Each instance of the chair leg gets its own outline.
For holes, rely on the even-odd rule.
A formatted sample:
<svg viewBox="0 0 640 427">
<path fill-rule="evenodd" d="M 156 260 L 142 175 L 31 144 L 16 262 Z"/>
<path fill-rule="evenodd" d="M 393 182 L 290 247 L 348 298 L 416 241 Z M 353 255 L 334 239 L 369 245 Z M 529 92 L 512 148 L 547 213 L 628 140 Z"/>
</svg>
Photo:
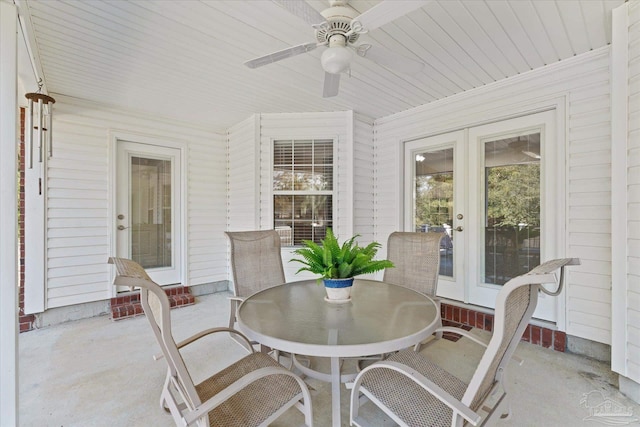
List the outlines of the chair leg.
<svg viewBox="0 0 640 427">
<path fill-rule="evenodd" d="M 169 413 L 171 412 L 169 407 L 165 398 L 165 394 L 167 391 L 170 385 L 170 372 L 168 369 L 164 384 L 162 393 L 160 399 L 160 406 L 165 412 Z"/>
</svg>

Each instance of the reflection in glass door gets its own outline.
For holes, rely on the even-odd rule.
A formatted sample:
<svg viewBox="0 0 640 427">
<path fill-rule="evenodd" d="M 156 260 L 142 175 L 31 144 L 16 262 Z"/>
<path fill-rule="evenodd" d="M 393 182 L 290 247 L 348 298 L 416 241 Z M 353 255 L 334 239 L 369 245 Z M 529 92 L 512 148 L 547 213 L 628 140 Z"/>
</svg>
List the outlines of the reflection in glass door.
<svg viewBox="0 0 640 427">
<path fill-rule="evenodd" d="M 171 165 L 170 160 L 145 158 L 131 155 L 130 159 L 131 201 L 130 209 L 131 215 L 131 258 L 145 268 L 170 267 L 172 262 L 172 234 L 171 219 L 172 215 L 171 190 Z"/>
<path fill-rule="evenodd" d="M 484 270 L 482 276 L 482 283 L 502 285 L 512 278 L 528 272 L 540 263 L 540 184 L 540 165 L 541 161 L 540 146 L 540 131 L 521 135 L 484 141 L 484 189 L 485 193 L 484 230 Z"/>
<path fill-rule="evenodd" d="M 162 285 L 181 283 L 180 184 L 180 149 L 123 141 L 118 141 L 117 151 L 116 216 L 116 236 L 118 256 L 133 259 L 145 268 L 153 280 Z"/>
<path fill-rule="evenodd" d="M 415 197 L 414 230 L 420 232 L 438 232 L 446 234 L 441 242 L 440 265 L 439 274 L 453 278 L 453 238 L 452 234 L 453 216 L 453 192 L 454 185 L 453 162 L 454 148 L 446 148 L 440 150 L 420 152 L 415 154 L 415 187 L 414 191 Z"/>
<path fill-rule="evenodd" d="M 498 293 L 503 285 L 511 279 L 527 272 L 544 260 L 550 259 L 561 250 L 558 239 L 562 215 L 562 206 L 556 203 L 562 182 L 556 179 L 556 172 L 559 165 L 557 147 L 553 142 L 555 131 L 554 111 L 548 111 L 470 128 L 468 132 L 469 180 L 468 194 L 469 216 L 475 220 L 467 222 L 469 254 L 467 258 L 469 265 L 468 302 L 493 309 Z M 534 317 L 552 321 L 557 319 L 556 305 L 557 299 L 540 297 Z"/>
<path fill-rule="evenodd" d="M 443 297 L 462 300 L 464 296 L 464 283 L 465 279 L 463 258 L 465 245 L 464 226 L 464 184 L 464 175 L 459 174 L 464 171 L 463 144 L 464 133 L 460 131 L 405 143 L 405 182 L 406 194 L 410 195 L 410 202 L 405 211 L 404 230 L 419 232 L 438 232 L 444 234 L 440 249 L 440 266 L 438 286 L 438 295 Z"/>
</svg>

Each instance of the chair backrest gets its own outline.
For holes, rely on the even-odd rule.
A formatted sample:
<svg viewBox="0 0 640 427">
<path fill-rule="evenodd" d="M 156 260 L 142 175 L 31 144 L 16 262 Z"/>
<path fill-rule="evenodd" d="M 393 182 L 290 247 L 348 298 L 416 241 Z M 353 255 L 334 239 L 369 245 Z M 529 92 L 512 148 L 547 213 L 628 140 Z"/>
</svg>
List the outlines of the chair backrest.
<svg viewBox="0 0 640 427">
<path fill-rule="evenodd" d="M 285 278 L 281 254 L 281 239 L 276 230 L 261 230 L 259 231 L 226 232 L 231 247 L 231 262 L 234 292 L 236 296 L 245 297 L 265 288 L 285 283 Z"/>
<path fill-rule="evenodd" d="M 394 232 L 389 235 L 387 246 L 387 259 L 393 262 L 396 267 L 385 269 L 383 277 L 384 282 L 405 286 L 429 296 L 436 296 L 440 259 L 440 250 L 441 240 L 445 234 L 432 232 Z"/>
<path fill-rule="evenodd" d="M 501 380 L 508 362 L 515 351 L 525 329 L 529 323 L 537 304 L 539 290 L 544 290 L 541 284 L 558 283 L 558 280 L 553 272 L 558 269 L 562 269 L 567 265 L 579 265 L 579 260 L 571 258 L 547 261 L 527 273 L 509 280 L 500 291 L 497 297 L 494 318 L 494 325 L 492 337 L 461 401 L 473 410 L 477 410 L 490 392 L 497 381 Z M 557 293 L 561 291 L 563 272 L 562 270 Z"/>
<path fill-rule="evenodd" d="M 171 332 L 170 304 L 167 296 L 163 289 L 150 278 L 142 266 L 132 260 L 121 258 L 111 257 L 108 262 L 115 265 L 118 274 L 112 283 L 117 286 L 139 287 L 141 304 L 164 356 L 171 375 L 175 380 L 175 385 L 185 400 L 194 408 L 201 404 L 192 379 L 180 354 Z"/>
</svg>

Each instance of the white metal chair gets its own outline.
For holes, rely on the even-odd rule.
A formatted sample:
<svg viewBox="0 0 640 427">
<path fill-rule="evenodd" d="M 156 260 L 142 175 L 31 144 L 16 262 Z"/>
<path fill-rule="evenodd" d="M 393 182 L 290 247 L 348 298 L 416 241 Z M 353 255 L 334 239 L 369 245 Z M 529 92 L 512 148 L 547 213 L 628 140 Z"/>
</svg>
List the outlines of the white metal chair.
<svg viewBox="0 0 640 427">
<path fill-rule="evenodd" d="M 254 351 L 246 336 L 230 328 L 213 328 L 202 331 L 177 344 L 172 335 L 169 300 L 162 288 L 151 280 L 143 268 L 134 261 L 120 258 L 110 258 L 109 263 L 115 264 L 118 273 L 113 284 L 119 286 L 139 287 L 141 303 L 167 363 L 168 369 L 160 400 L 161 407 L 171 413 L 177 426 L 266 426 L 294 405 L 303 412 L 306 425 L 312 426 L 312 405 L 309 391 L 306 385 L 299 377 L 280 365 L 268 355 Z M 179 350 L 201 338 L 217 332 L 227 332 L 233 334 L 243 341 L 250 354 L 208 378 L 198 384 L 194 383 Z"/>
<path fill-rule="evenodd" d="M 362 370 L 355 380 L 351 396 L 351 411 L 350 416 L 352 425 L 364 427 L 367 423 L 359 414 L 359 406 L 368 399 L 386 413 L 401 426 L 462 426 L 465 422 L 475 426 L 488 420 L 505 397 L 504 379 L 507 366 L 536 307 L 539 290 L 555 297 L 562 291 L 564 266 L 580 264 L 578 259 L 568 258 L 549 261 L 538 266 L 528 273 L 514 278 L 505 284 L 497 296 L 494 328 L 490 341 L 486 343 L 464 330 L 451 327 L 442 327 L 442 331 L 449 331 L 466 337 L 486 348 L 470 382 L 467 384 L 420 354 L 410 349 L 399 352 Z M 541 285 L 551 283 L 559 283 L 556 291 L 550 292 Z M 559 280 L 552 272 L 561 269 Z M 496 401 L 488 409 L 489 401 Z M 478 412 L 486 413 L 483 417 Z"/>
<path fill-rule="evenodd" d="M 383 277 L 384 282 L 390 283 L 407 287 L 431 297 L 439 306 L 440 302 L 436 295 L 439 272 L 441 240 L 446 233 L 425 232 L 394 232 L 389 235 L 387 246 L 387 258 L 394 263 L 394 268 L 385 269 Z M 422 344 L 418 343 L 414 346 L 414 351 L 419 351 Z M 436 337 L 441 339 L 442 333 L 438 332 Z M 443 325 L 440 317 L 438 328 Z"/>
</svg>

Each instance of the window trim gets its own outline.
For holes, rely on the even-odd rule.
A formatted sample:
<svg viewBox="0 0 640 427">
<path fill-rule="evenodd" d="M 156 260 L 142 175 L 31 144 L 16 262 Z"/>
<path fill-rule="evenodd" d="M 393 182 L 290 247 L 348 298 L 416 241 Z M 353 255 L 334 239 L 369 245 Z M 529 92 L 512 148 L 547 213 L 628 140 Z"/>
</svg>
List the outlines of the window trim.
<svg viewBox="0 0 640 427">
<path fill-rule="evenodd" d="M 274 197 L 278 195 L 329 195 L 332 197 L 331 218 L 331 227 L 335 233 L 336 223 L 336 206 L 338 194 L 337 185 L 338 187 L 338 174 L 337 170 L 338 160 L 338 138 L 334 136 L 332 137 L 318 137 L 297 136 L 293 137 L 272 137 L 270 144 L 269 185 L 271 214 L 270 217 L 271 228 L 276 229 L 275 218 L 276 210 L 275 208 Z M 313 142 L 322 140 L 331 141 L 332 145 L 332 190 L 317 190 L 313 191 L 299 190 L 274 190 L 274 184 L 273 186 L 275 166 L 275 143 L 279 141 L 315 141 Z M 293 245 L 282 246 L 282 249 L 294 249 L 302 246 L 301 245 Z"/>
</svg>

